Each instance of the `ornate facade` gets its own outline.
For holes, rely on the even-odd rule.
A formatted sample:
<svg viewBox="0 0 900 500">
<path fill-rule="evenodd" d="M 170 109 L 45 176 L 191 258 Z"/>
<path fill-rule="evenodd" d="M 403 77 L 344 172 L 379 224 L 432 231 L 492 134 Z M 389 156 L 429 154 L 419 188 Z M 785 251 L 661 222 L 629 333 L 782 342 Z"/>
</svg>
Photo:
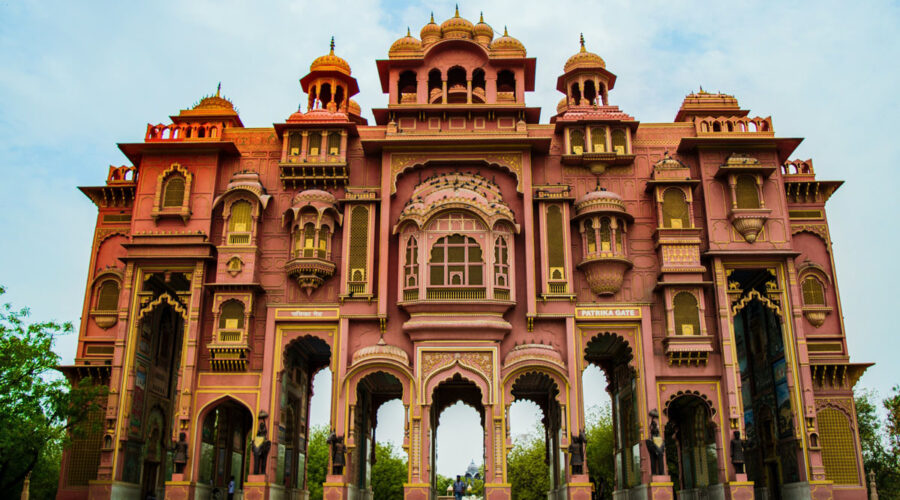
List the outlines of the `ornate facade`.
<svg viewBox="0 0 900 500">
<path fill-rule="evenodd" d="M 811 162 L 789 159 L 801 139 L 776 137 L 772 118 L 752 118 L 733 96 L 702 91 L 686 96 L 671 123 L 641 123 L 611 102 L 616 76 L 584 44 L 564 65 L 556 87 L 564 95 L 546 124 L 524 98 L 534 87 L 536 62 L 518 39 L 457 15 L 397 40 L 377 66 L 387 106 L 373 110 L 375 124 L 368 124 L 352 97 L 360 91 L 347 62 L 332 52 L 315 60 L 301 82 L 305 107 L 270 127 L 246 128 L 231 102 L 217 93 L 172 117 L 171 124 L 148 125 L 143 141 L 118 145 L 132 165 L 110 168 L 106 185 L 80 188 L 99 208 L 76 361 L 64 369 L 73 380 L 88 376 L 109 387 L 96 434 L 82 438 L 65 452 L 58 498 L 206 498 L 233 475 L 246 499 L 299 499 L 307 496 L 306 458 L 311 377 L 326 366 L 333 374 L 329 474 L 324 487 L 327 499 L 369 499 L 376 409 L 395 398 L 405 407 L 403 447 L 410 461 L 405 499 L 433 499 L 436 426 L 442 410 L 461 400 L 482 416 L 486 499 L 510 498 L 505 459 L 511 444 L 507 414 L 512 401 L 533 400 L 544 414 L 553 499 L 590 499 L 592 487 L 583 453 L 584 393 L 606 391 L 611 398 L 616 429 L 616 498 L 833 498 L 866 498 L 851 388 L 868 365 L 849 363 L 825 204 L 842 182 L 817 180 Z M 608 387 L 584 386 L 581 373 L 590 363 L 603 369 Z"/>
</svg>

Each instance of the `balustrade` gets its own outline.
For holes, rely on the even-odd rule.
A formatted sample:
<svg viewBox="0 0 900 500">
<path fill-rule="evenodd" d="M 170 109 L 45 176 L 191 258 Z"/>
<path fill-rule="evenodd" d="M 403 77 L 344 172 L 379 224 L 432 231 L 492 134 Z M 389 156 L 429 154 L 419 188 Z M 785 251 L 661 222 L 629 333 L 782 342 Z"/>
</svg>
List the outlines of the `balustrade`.
<svg viewBox="0 0 900 500">
<path fill-rule="evenodd" d="M 163 124 L 148 124 L 144 142 L 177 141 L 214 140 L 221 138 L 225 126 L 225 122 L 207 122 L 203 123 L 175 123 L 167 125 Z"/>
<path fill-rule="evenodd" d="M 771 136 L 774 132 L 771 117 L 764 118 L 760 117 L 751 118 L 747 117 L 710 117 L 698 118 L 694 120 L 695 130 L 698 135 L 725 133 L 764 133 Z"/>
</svg>

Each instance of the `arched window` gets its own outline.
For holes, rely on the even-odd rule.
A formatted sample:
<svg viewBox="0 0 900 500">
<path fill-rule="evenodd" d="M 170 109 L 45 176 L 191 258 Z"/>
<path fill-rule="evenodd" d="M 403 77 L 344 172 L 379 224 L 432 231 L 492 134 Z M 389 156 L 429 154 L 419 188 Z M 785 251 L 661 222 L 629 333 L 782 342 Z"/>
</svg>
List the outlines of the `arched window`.
<svg viewBox="0 0 900 500">
<path fill-rule="evenodd" d="M 699 310 L 697 300 L 694 295 L 688 292 L 679 292 L 673 299 L 675 331 L 675 335 L 700 335 L 700 331 Z"/>
<path fill-rule="evenodd" d="M 165 182 L 163 190 L 163 200 L 162 204 L 163 208 L 182 207 L 184 202 L 185 190 L 185 179 L 181 175 L 173 174 Z"/>
<path fill-rule="evenodd" d="M 597 251 L 597 242 L 596 235 L 595 231 L 593 227 L 593 221 L 589 219 L 584 221 L 584 231 L 585 237 L 587 244 L 587 254 L 595 254 Z"/>
<path fill-rule="evenodd" d="M 593 105 L 596 101 L 597 94 L 595 86 L 593 80 L 589 80 L 584 83 L 584 98 L 587 102 L 587 104 Z"/>
<path fill-rule="evenodd" d="M 686 228 L 691 227 L 689 209 L 683 190 L 675 188 L 669 188 L 663 194 L 662 212 L 664 228 Z"/>
<path fill-rule="evenodd" d="M 308 149 L 307 154 L 314 157 L 320 155 L 321 145 L 321 141 L 322 139 L 320 134 L 316 132 L 311 132 L 308 137 Z"/>
<path fill-rule="evenodd" d="M 96 307 L 97 311 L 114 311 L 118 308 L 119 290 L 118 282 L 114 280 L 106 280 L 101 285 L 99 289 Z"/>
<path fill-rule="evenodd" d="M 334 101 L 338 109 L 339 108 L 344 105 L 344 87 L 339 85 L 338 85 L 335 92 Z"/>
<path fill-rule="evenodd" d="M 327 105 L 331 102 L 332 98 L 332 92 L 330 83 L 326 83 L 321 85 L 319 96 L 320 101 L 323 109 L 327 107 Z"/>
<path fill-rule="evenodd" d="M 340 133 L 336 132 L 332 132 L 328 134 L 328 155 L 333 156 L 337 156 L 340 154 L 341 138 Z"/>
<path fill-rule="evenodd" d="M 859 479 L 855 449 L 854 432 L 850 426 L 850 422 L 848 416 L 839 410 L 832 408 L 825 408 L 818 412 L 817 416 L 822 454 L 822 459 L 825 470 L 826 479 L 830 480 L 837 484 L 859 484 Z"/>
<path fill-rule="evenodd" d="M 329 229 L 327 226 L 323 226 L 319 229 L 318 236 L 318 247 L 316 253 L 318 258 L 325 259 L 327 255 L 330 244 L 331 234 Z"/>
<path fill-rule="evenodd" d="M 760 208 L 760 200 L 756 181 L 754 177 L 749 175 L 741 175 L 736 178 L 735 193 L 737 208 L 742 209 L 756 209 Z"/>
<path fill-rule="evenodd" d="M 303 257 L 308 258 L 314 257 L 315 245 L 315 227 L 312 223 L 308 223 L 304 226 L 303 235 Z"/>
<path fill-rule="evenodd" d="M 591 127 L 591 136 L 592 152 L 606 152 L 606 127 Z"/>
<path fill-rule="evenodd" d="M 601 252 L 611 252 L 611 235 L 610 218 L 605 217 L 600 220 L 600 238 Z"/>
<path fill-rule="evenodd" d="M 509 287 L 509 249 L 505 238 L 500 236 L 496 239 L 495 246 L 494 266 L 495 282 L 495 286 L 505 288 Z"/>
<path fill-rule="evenodd" d="M 514 93 L 516 90 L 516 81 L 515 76 L 513 72 L 509 70 L 503 70 L 498 73 L 497 80 L 497 92 L 510 92 Z"/>
<path fill-rule="evenodd" d="M 575 128 L 571 128 L 569 131 L 570 149 L 569 153 L 572 154 L 579 155 L 583 153 L 585 145 L 584 137 L 584 133 L 581 129 Z"/>
<path fill-rule="evenodd" d="M 398 80 L 398 102 L 402 103 L 406 102 L 411 103 L 416 103 L 417 85 L 417 78 L 416 73 L 410 70 L 408 70 L 401 73 Z"/>
<path fill-rule="evenodd" d="M 612 147 L 612 151 L 618 154 L 627 154 L 627 143 L 625 131 L 621 129 L 617 129 L 612 131 L 611 137 Z"/>
<path fill-rule="evenodd" d="M 430 271 L 431 285 L 470 286 L 478 286 L 483 284 L 482 250 L 474 239 L 457 234 L 439 238 L 432 248 L 430 263 Z"/>
<path fill-rule="evenodd" d="M 302 133 L 292 133 L 289 137 L 289 156 L 296 156 L 300 155 L 301 148 L 302 142 Z"/>
<path fill-rule="evenodd" d="M 219 328 L 232 330 L 244 328 L 244 304 L 236 300 L 230 300 L 222 304 L 220 311 Z"/>
<path fill-rule="evenodd" d="M 434 103 L 441 99 L 442 95 L 442 89 L 443 81 L 441 71 L 435 67 L 428 73 L 428 88 L 429 94 L 428 103 Z"/>
<path fill-rule="evenodd" d="M 486 96 L 486 79 L 484 70 L 480 68 L 476 68 L 473 72 L 472 77 L 472 94 L 474 103 L 484 103 Z"/>
<path fill-rule="evenodd" d="M 580 85 L 576 82 L 571 85 L 571 91 L 570 95 L 573 101 L 574 101 L 574 105 L 578 105 L 581 103 L 581 99 L 582 95 L 579 86 Z"/>
<path fill-rule="evenodd" d="M 250 243 L 250 238 L 252 218 L 252 206 L 249 201 L 240 200 L 231 205 L 228 227 L 228 245 L 245 245 Z"/>
<path fill-rule="evenodd" d="M 566 279 L 563 234 L 563 219 L 561 209 L 556 205 L 551 205 L 548 209 L 546 214 L 547 226 L 547 236 L 549 277 L 551 281 L 560 281 Z"/>
<path fill-rule="evenodd" d="M 407 243 L 404 270 L 404 286 L 407 288 L 414 288 L 418 287 L 418 250 L 417 239 L 414 237 L 410 237 Z"/>
<path fill-rule="evenodd" d="M 824 306 L 825 302 L 824 285 L 816 278 L 812 276 L 809 276 L 803 279 L 802 283 L 803 303 L 808 306 Z"/>
</svg>

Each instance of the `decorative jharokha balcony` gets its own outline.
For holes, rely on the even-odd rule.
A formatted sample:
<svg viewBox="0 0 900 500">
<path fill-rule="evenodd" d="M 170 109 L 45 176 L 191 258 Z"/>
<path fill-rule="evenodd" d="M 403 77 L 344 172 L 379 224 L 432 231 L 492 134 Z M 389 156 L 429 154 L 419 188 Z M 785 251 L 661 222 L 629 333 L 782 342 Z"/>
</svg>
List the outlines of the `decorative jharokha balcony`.
<svg viewBox="0 0 900 500">
<path fill-rule="evenodd" d="M 763 228 L 771 212 L 766 206 L 762 188 L 764 180 L 776 170 L 777 166 L 764 164 L 754 157 L 735 153 L 729 156 L 724 164 L 719 167 L 716 176 L 727 180 L 731 195 L 732 204 L 729 219 L 734 227 L 748 243 L 753 243 Z"/>
<path fill-rule="evenodd" d="M 597 190 L 589 193 L 576 202 L 576 219 L 582 238 L 583 259 L 578 266 L 584 273 L 591 290 L 598 295 L 613 295 L 619 291 L 623 283 L 626 271 L 632 267 L 632 263 L 626 256 L 625 235 L 627 231 L 627 223 L 634 219 L 625 211 L 624 204 L 619 195 L 603 190 Z"/>
</svg>

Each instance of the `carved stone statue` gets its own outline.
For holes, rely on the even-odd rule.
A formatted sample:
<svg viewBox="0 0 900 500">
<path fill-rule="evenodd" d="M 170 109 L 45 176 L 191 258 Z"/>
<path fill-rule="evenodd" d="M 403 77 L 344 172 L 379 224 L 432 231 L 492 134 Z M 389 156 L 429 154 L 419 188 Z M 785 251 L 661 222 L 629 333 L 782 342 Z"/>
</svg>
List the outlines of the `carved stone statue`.
<svg viewBox="0 0 900 500">
<path fill-rule="evenodd" d="M 583 474 L 583 467 L 585 460 L 584 451 L 585 453 L 586 439 L 583 429 L 578 435 L 573 435 L 571 438 L 571 442 L 568 447 L 568 452 L 570 455 L 570 463 L 573 475 L 579 474 Z"/>
<path fill-rule="evenodd" d="M 259 414 L 259 421 L 257 435 L 253 438 L 251 450 L 254 457 L 254 463 L 253 474 L 265 474 L 268 455 L 272 443 L 267 439 L 267 432 L 266 419 L 269 415 L 264 411 Z"/>
<path fill-rule="evenodd" d="M 745 461 L 744 456 L 743 442 L 739 430 L 734 430 L 730 444 L 731 460 L 737 474 L 743 474 Z"/>
<path fill-rule="evenodd" d="M 183 473 L 186 465 L 187 459 L 188 444 L 186 440 L 186 433 L 180 432 L 178 441 L 174 444 L 173 451 L 174 451 L 173 458 L 175 473 L 179 474 Z"/>
<path fill-rule="evenodd" d="M 342 474 L 345 463 L 345 454 L 346 448 L 344 444 L 344 436 L 337 436 L 333 430 L 332 430 L 326 442 L 331 447 L 332 463 L 332 473 L 336 475 Z"/>
<path fill-rule="evenodd" d="M 645 442 L 648 452 L 650 460 L 651 475 L 665 475 L 665 444 L 663 439 L 660 434 L 660 429 L 657 421 L 658 413 L 654 408 L 649 414 L 651 418 L 650 427 L 650 437 Z"/>
</svg>

